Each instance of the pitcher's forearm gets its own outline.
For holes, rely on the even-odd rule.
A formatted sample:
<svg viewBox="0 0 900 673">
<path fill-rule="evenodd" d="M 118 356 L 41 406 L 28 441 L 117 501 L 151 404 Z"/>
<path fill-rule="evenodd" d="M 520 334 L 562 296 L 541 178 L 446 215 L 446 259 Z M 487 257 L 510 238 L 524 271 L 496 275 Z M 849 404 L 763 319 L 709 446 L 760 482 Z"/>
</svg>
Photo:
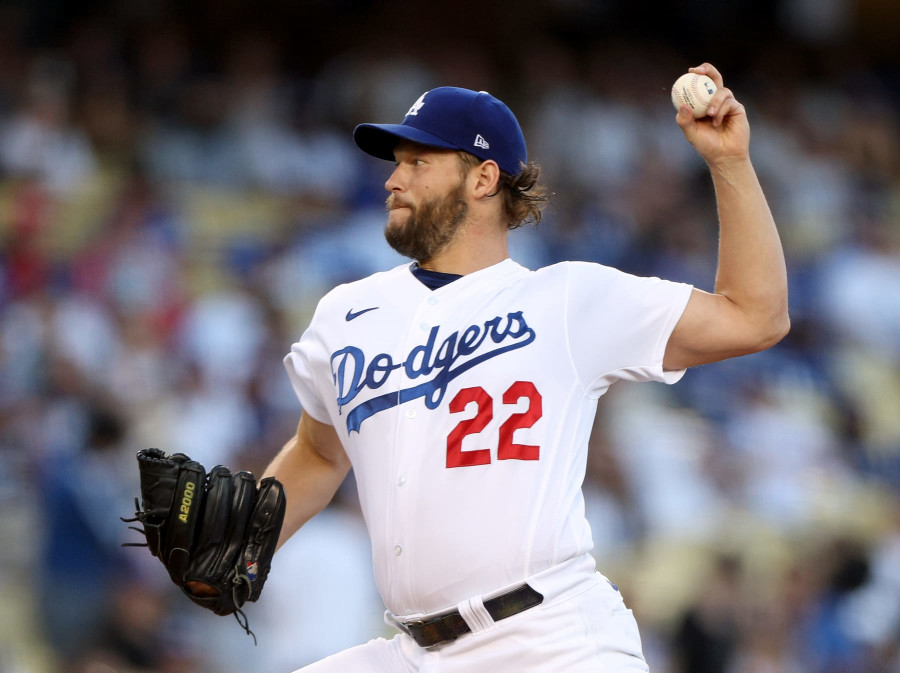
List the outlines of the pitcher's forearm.
<svg viewBox="0 0 900 673">
<path fill-rule="evenodd" d="M 267 468 L 263 476 L 274 476 L 284 485 L 286 497 L 286 510 L 284 522 L 278 544 L 279 548 L 303 525 L 327 506 L 334 496 L 349 471 L 349 463 L 344 460 L 328 460 L 319 453 L 314 448 L 304 437 L 302 432 L 298 429 L 298 435 L 289 440 Z"/>
<path fill-rule="evenodd" d="M 785 261 L 780 238 L 771 212 L 749 157 L 743 157 L 721 162 L 710 167 L 716 194 L 720 226 L 719 255 L 715 286 L 715 292 L 725 296 L 737 305 L 757 328 L 771 333 L 776 341 L 787 332 L 789 326 L 787 280 Z"/>
</svg>

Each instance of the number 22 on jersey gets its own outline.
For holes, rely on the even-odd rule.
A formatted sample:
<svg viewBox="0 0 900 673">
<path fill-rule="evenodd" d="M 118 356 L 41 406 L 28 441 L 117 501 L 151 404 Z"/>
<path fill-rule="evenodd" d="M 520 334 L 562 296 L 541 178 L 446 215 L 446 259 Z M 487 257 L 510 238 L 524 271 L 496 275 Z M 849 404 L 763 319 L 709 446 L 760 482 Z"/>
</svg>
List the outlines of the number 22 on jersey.
<svg viewBox="0 0 900 673">
<path fill-rule="evenodd" d="M 468 435 L 480 433 L 494 418 L 494 402 L 490 395 L 480 386 L 461 389 L 449 404 L 449 412 L 453 414 L 463 412 L 470 404 L 475 403 L 478 411 L 473 418 L 461 420 L 448 435 L 446 467 L 451 468 L 490 464 L 491 460 L 491 449 L 462 450 L 463 439 Z M 524 381 L 516 381 L 502 394 L 502 405 L 517 405 L 522 398 L 528 399 L 528 407 L 525 411 L 511 414 L 500 426 L 497 453 L 497 460 L 539 460 L 540 447 L 536 445 L 517 444 L 513 440 L 514 432 L 518 429 L 531 428 L 542 416 L 542 397 L 532 382 Z"/>
</svg>

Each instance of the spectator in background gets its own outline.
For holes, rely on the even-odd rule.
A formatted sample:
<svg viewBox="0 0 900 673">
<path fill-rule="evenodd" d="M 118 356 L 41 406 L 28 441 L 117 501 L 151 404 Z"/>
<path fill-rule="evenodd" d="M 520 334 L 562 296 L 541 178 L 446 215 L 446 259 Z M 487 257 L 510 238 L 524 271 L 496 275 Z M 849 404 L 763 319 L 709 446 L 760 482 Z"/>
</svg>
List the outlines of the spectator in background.
<svg viewBox="0 0 900 673">
<path fill-rule="evenodd" d="M 94 172 L 96 167 L 93 152 L 82 129 L 72 123 L 71 98 L 76 76 L 71 64 L 63 59 L 47 57 L 36 59 L 32 65 L 27 85 L 25 106 L 0 129 L 0 167 L 6 174 L 19 177 L 34 177 L 52 192 L 59 195 L 73 192 L 84 185 Z"/>
<path fill-rule="evenodd" d="M 105 624 L 114 586 L 129 566 L 119 546 L 125 537 L 115 512 L 127 512 L 131 494 L 125 492 L 117 464 L 125 429 L 123 421 L 112 408 L 93 402 L 87 408 L 88 428 L 79 451 L 54 456 L 38 463 L 44 536 L 39 567 L 39 610 L 47 642 L 52 644 L 58 658 L 65 663 L 75 661 L 97 643 Z"/>
<path fill-rule="evenodd" d="M 673 657 L 677 673 L 730 673 L 734 656 L 738 643 L 742 602 L 741 597 L 742 568 L 740 559 L 733 556 L 723 555 L 713 560 L 709 578 L 701 584 L 698 598 L 682 615 L 674 637 Z"/>
</svg>

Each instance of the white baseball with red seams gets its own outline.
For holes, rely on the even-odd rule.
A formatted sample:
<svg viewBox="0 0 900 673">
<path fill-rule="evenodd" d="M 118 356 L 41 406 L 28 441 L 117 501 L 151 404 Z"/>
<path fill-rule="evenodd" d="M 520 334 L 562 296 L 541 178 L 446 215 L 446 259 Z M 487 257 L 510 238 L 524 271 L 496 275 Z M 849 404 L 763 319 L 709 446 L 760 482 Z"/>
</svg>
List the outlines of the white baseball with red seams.
<svg viewBox="0 0 900 673">
<path fill-rule="evenodd" d="M 691 107 L 694 118 L 701 118 L 706 116 L 708 104 L 713 95 L 717 90 L 716 84 L 707 76 L 694 73 L 688 73 L 679 77 L 674 84 L 671 91 L 671 100 L 677 111 L 683 103 Z"/>
<path fill-rule="evenodd" d="M 588 556 L 593 545 L 581 491 L 597 399 L 618 379 L 675 382 L 684 372 L 662 370 L 666 343 L 688 300 L 692 287 L 655 278 L 639 278 L 596 263 L 563 263 L 531 271 L 508 259 L 431 291 L 405 265 L 334 289 L 321 300 L 309 327 L 284 361 L 305 413 L 334 427 L 352 464 L 371 541 L 377 586 L 389 611 L 400 618 L 438 613 L 476 596 L 491 595 L 569 560 Z"/>
</svg>

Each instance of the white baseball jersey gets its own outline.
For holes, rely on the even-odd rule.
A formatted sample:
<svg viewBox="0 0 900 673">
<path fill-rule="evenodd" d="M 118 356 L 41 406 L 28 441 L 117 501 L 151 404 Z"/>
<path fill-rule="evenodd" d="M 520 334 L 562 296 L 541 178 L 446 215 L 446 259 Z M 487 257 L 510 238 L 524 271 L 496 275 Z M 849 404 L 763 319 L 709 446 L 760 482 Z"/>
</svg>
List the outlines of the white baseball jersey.
<svg viewBox="0 0 900 673">
<path fill-rule="evenodd" d="M 684 372 L 663 372 L 662 361 L 667 341 L 689 298 L 691 286 L 652 278 L 639 278 L 599 264 L 569 262 L 531 271 L 508 259 L 431 291 L 404 265 L 334 289 L 321 300 L 310 325 L 284 362 L 305 413 L 335 427 L 354 469 L 363 512 L 372 542 L 376 583 L 388 609 L 398 616 L 429 614 L 453 607 L 460 601 L 523 581 L 530 576 L 593 548 L 581 490 L 596 401 L 616 379 L 676 382 Z"/>
</svg>

